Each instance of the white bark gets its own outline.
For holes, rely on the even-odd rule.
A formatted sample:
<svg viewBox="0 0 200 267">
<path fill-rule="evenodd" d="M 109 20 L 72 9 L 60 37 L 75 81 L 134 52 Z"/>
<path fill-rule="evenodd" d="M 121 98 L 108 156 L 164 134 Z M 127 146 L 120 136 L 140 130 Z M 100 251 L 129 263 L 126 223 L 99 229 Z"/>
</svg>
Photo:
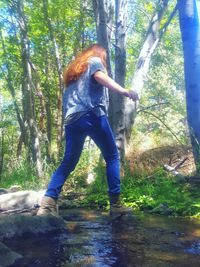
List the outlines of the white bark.
<svg viewBox="0 0 200 267">
<path fill-rule="evenodd" d="M 23 99 L 24 115 L 25 125 L 27 125 L 27 129 L 29 133 L 29 148 L 28 148 L 31 159 L 35 165 L 38 176 L 42 178 L 42 166 L 40 149 L 38 129 L 37 128 L 35 116 L 34 98 L 33 95 L 32 84 L 33 84 L 31 71 L 30 60 L 29 43 L 27 25 L 26 19 L 24 15 L 23 5 L 23 1 L 17 0 L 16 4 L 18 15 L 18 24 L 20 29 L 21 41 L 22 54 L 21 55 L 22 59 L 23 77 L 22 87 L 23 93 Z"/>
<path fill-rule="evenodd" d="M 60 153 L 63 129 L 62 110 L 62 102 L 63 84 L 62 65 L 61 63 L 60 56 L 59 48 L 55 37 L 55 32 L 54 32 L 51 20 L 49 16 L 48 7 L 48 0 L 43 0 L 43 3 L 45 18 L 47 22 L 47 26 L 49 30 L 50 38 L 52 44 L 54 49 L 54 55 L 56 63 L 57 73 L 58 73 L 59 87 L 57 93 L 58 104 L 57 105 L 57 131 L 58 129 L 57 136 L 57 141 L 58 157 Z"/>
<path fill-rule="evenodd" d="M 123 87 L 125 83 L 126 67 L 126 28 L 127 0 L 116 0 L 115 3 L 115 81 Z M 120 153 L 121 160 L 122 164 L 124 163 L 125 149 L 125 130 L 124 101 L 124 97 L 118 94 L 111 92 L 110 95 L 110 118 L 111 124 L 115 137 L 117 146 Z"/>
<path fill-rule="evenodd" d="M 185 77 L 186 97 L 187 117 L 193 151 L 197 172 L 197 174 L 200 174 L 200 81 L 199 77 L 200 71 L 200 25 L 196 2 L 198 2 L 194 0 L 182 0 L 178 1 L 179 13 L 180 26 L 182 35 L 183 48 L 184 54 L 184 69 Z"/>
<path fill-rule="evenodd" d="M 141 96 L 144 85 L 150 66 L 151 59 L 154 52 L 158 45 L 163 33 L 162 31 L 159 31 L 160 25 L 161 20 L 168 5 L 169 0 L 163 0 L 165 1 L 160 0 L 158 4 L 158 8 L 151 19 L 145 40 L 139 54 L 136 70 L 134 74 L 132 79 L 131 88 L 137 92 L 139 96 Z M 126 138 L 128 142 L 130 139 L 132 127 L 134 123 L 135 117 L 136 115 L 137 105 L 132 103 L 132 101 L 126 98 L 125 103 L 125 116 L 126 134 Z"/>
</svg>

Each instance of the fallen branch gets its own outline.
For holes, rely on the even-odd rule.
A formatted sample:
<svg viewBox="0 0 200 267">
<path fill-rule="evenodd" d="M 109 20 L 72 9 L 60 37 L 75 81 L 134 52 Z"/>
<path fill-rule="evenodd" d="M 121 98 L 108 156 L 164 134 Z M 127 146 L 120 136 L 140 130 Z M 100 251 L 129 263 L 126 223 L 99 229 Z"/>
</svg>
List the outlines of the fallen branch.
<svg viewBox="0 0 200 267">
<path fill-rule="evenodd" d="M 173 167 L 169 165 L 165 164 L 164 167 L 164 169 L 170 172 L 174 175 L 177 176 L 177 175 L 180 176 L 184 176 L 180 174 L 180 173 L 176 170 L 181 167 L 186 160 L 188 160 L 188 157 L 184 158 L 183 160 Z"/>
<path fill-rule="evenodd" d="M 8 210 L 2 209 L 0 209 L 0 213 L 3 214 L 19 214 L 27 212 L 30 212 L 35 210 L 39 208 L 39 205 L 37 204 L 32 208 L 17 209 Z"/>
<path fill-rule="evenodd" d="M 184 144 L 182 142 L 177 136 L 165 122 L 158 116 L 151 112 L 144 110 L 143 111 L 143 112 L 152 116 L 161 122 L 166 128 L 174 137 L 178 142 L 179 143 L 182 145 Z"/>
<path fill-rule="evenodd" d="M 185 158 L 177 164 L 174 168 L 174 170 L 176 170 L 182 166 L 185 161 L 189 159 L 187 156 L 186 158 Z"/>
</svg>

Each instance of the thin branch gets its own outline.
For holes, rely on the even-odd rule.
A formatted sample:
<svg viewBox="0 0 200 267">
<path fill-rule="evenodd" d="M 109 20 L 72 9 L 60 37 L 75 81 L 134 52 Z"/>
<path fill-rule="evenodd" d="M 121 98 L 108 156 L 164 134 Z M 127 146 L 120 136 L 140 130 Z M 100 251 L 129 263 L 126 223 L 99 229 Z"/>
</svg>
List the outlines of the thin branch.
<svg viewBox="0 0 200 267">
<path fill-rule="evenodd" d="M 186 157 L 184 159 L 175 166 L 174 165 L 174 170 L 176 170 L 182 166 L 185 161 L 189 159 L 190 158 Z"/>
<path fill-rule="evenodd" d="M 171 129 L 168 125 L 164 122 L 156 115 L 151 112 L 147 111 L 142 111 L 145 113 L 150 115 L 154 117 L 162 123 L 168 130 L 175 138 L 181 145 L 184 145 L 181 141 Z"/>
<path fill-rule="evenodd" d="M 168 19 L 161 29 L 160 31 L 159 38 L 160 39 L 162 38 L 167 29 L 167 28 L 175 16 L 176 13 L 178 9 L 178 5 L 177 3 L 173 10 Z"/>
<path fill-rule="evenodd" d="M 18 209 L 8 210 L 4 209 L 0 209 L 0 213 L 3 214 L 18 214 L 22 213 L 29 212 L 33 211 L 39 208 L 39 205 L 35 204 L 37 205 L 33 205 L 35 206 L 31 208 Z"/>
<path fill-rule="evenodd" d="M 172 104 L 168 101 L 166 102 L 162 102 L 158 104 L 154 104 L 150 106 L 144 107 L 140 105 L 142 108 L 137 111 L 137 113 L 142 112 L 146 111 L 145 110 L 153 108 L 157 106 L 164 105 L 170 105 Z"/>
</svg>

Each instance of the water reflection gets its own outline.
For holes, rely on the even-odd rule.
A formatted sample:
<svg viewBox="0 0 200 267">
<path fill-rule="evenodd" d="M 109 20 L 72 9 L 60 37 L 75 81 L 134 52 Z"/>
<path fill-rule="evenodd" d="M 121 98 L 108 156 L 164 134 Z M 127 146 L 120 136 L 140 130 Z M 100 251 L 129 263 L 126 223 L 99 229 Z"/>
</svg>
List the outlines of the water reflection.
<svg viewBox="0 0 200 267">
<path fill-rule="evenodd" d="M 24 260 L 20 262 L 18 266 L 35 267 L 51 267 L 71 267 L 69 266 L 77 267 L 81 266 L 85 267 L 135 267 L 165 267 L 172 266 L 176 267 L 189 266 L 195 267 L 200 265 L 200 221 L 196 220 L 187 220 L 185 219 L 143 215 L 123 217 L 121 219 L 112 222 L 107 214 L 102 213 L 89 210 L 77 210 L 62 210 L 61 215 L 66 221 L 67 233 L 54 236 L 50 236 L 30 237 L 26 239 L 7 242 L 7 245 L 24 256 Z"/>
<path fill-rule="evenodd" d="M 76 253 L 76 257 L 72 259 L 71 257 L 69 263 L 79 264 L 79 258 L 81 258 L 81 266 L 118 266 L 122 267 L 125 266 L 129 267 L 138 266 L 190 266 L 199 266 L 200 258 L 198 253 L 191 253 L 190 250 L 186 249 L 183 239 L 194 239 L 192 232 L 196 233 L 196 239 L 198 230 L 200 224 L 195 221 L 182 220 L 178 219 L 154 216 L 136 217 L 131 216 L 121 218 L 120 220 L 109 223 L 109 217 L 103 216 L 101 214 L 90 212 L 94 214 L 89 218 L 88 214 L 82 213 L 77 214 L 76 218 L 71 217 L 68 210 L 68 215 L 63 216 L 70 222 L 70 218 L 78 220 L 81 227 L 79 230 L 79 237 L 77 238 L 76 231 L 71 231 L 69 234 L 67 243 L 68 249 L 72 246 L 71 237 L 75 234 L 75 240 L 80 242 L 80 238 L 83 242 L 78 253 Z M 198 237 L 200 240 L 200 235 Z"/>
</svg>

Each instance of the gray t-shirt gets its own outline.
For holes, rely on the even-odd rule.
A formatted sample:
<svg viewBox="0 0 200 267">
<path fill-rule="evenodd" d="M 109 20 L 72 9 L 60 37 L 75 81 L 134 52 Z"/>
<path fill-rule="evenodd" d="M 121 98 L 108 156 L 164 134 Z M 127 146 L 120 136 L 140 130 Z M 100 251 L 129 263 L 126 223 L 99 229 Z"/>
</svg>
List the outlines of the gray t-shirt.
<svg viewBox="0 0 200 267">
<path fill-rule="evenodd" d="M 98 71 L 106 72 L 104 67 L 99 57 L 93 57 L 89 59 L 88 68 L 86 72 L 81 75 L 78 80 L 71 83 L 65 88 L 63 96 L 63 104 L 65 119 L 65 124 L 73 123 L 71 122 L 80 117 L 84 114 L 90 111 L 94 112 L 97 116 L 101 116 L 107 114 L 109 100 L 108 95 L 108 90 L 94 80 L 93 74 Z"/>
</svg>

